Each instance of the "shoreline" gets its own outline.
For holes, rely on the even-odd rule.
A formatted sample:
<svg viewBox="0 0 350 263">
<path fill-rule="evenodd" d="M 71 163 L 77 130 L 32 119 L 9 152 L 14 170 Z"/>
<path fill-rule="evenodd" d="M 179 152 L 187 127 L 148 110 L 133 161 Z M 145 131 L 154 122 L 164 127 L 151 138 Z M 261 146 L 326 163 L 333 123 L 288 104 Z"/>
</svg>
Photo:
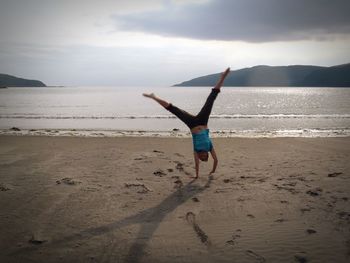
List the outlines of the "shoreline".
<svg viewBox="0 0 350 263">
<path fill-rule="evenodd" d="M 188 131 L 186 131 L 175 129 L 169 131 L 149 130 L 117 130 L 111 129 L 107 130 L 93 129 L 48 129 L 50 128 L 42 129 L 23 129 L 15 127 L 8 129 L 0 129 L 0 136 L 43 136 L 66 137 L 161 137 L 190 138 L 192 134 Z M 210 130 L 211 137 L 214 138 L 345 138 L 350 137 L 350 128 L 341 128 L 339 129 L 306 129 L 284 130 L 265 131 L 257 130 Z"/>
</svg>

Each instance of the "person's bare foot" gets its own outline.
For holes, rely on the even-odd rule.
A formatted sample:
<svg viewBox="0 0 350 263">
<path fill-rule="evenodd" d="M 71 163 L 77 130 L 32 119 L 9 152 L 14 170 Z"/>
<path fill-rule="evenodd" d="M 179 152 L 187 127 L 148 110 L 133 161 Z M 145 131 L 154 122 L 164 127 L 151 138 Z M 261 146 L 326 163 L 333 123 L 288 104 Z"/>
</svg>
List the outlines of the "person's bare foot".
<svg viewBox="0 0 350 263">
<path fill-rule="evenodd" d="M 221 75 L 221 76 L 218 82 L 214 88 L 215 90 L 219 90 L 220 92 L 221 86 L 222 86 L 224 81 L 226 77 L 230 72 L 230 68 L 227 68 Z"/>
<path fill-rule="evenodd" d="M 145 97 L 149 98 L 153 98 L 151 99 L 155 98 L 155 94 L 153 93 L 148 93 L 150 94 L 145 93 L 141 94 Z"/>
<path fill-rule="evenodd" d="M 222 78 L 226 78 L 226 77 L 230 72 L 230 67 L 228 67 L 222 74 Z"/>
</svg>

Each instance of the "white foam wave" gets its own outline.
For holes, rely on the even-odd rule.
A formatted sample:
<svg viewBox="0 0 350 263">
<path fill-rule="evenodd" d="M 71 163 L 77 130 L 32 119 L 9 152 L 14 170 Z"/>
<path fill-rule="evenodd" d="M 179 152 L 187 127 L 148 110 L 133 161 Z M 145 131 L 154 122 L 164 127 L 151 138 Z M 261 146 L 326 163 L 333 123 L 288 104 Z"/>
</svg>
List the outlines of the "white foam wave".
<svg viewBox="0 0 350 263">
<path fill-rule="evenodd" d="M 191 133 L 189 132 L 173 130 L 168 131 L 126 130 L 96 130 L 82 129 L 78 130 L 74 129 L 70 130 L 71 129 L 21 129 L 17 130 L 13 129 L 0 129 L 0 135 L 45 136 L 60 136 L 83 137 L 144 137 L 191 137 Z M 242 138 L 266 138 L 301 137 L 309 138 L 324 137 L 350 137 L 350 128 L 339 128 L 335 129 L 308 129 L 270 130 L 272 131 L 264 130 L 211 130 L 211 134 L 213 138 L 241 137 Z"/>
<path fill-rule="evenodd" d="M 211 115 L 210 118 L 215 119 L 350 119 L 350 114 L 231 114 L 233 115 L 225 114 L 220 115 Z M 25 114 L 13 114 L 9 115 L 0 115 L 0 119 L 113 119 L 175 119 L 176 117 L 172 115 L 144 115 L 106 116 L 78 116 L 56 115 L 47 115 Z"/>
</svg>

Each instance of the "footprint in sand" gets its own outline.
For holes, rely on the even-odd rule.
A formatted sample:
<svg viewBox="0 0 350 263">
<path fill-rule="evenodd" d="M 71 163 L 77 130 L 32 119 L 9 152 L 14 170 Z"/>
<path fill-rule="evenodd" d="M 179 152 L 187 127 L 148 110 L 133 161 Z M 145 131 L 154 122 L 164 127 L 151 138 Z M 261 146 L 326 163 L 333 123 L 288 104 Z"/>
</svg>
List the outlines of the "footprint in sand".
<svg viewBox="0 0 350 263">
<path fill-rule="evenodd" d="M 308 258 L 307 260 L 306 256 L 302 255 L 295 255 L 294 257 L 296 261 L 297 262 L 301 263 L 305 263 L 308 262 Z"/>
<path fill-rule="evenodd" d="M 178 163 L 177 161 L 176 166 L 175 168 L 181 172 L 184 171 L 184 167 L 183 169 L 184 164 L 179 162 Z"/>
<path fill-rule="evenodd" d="M 247 217 L 251 218 L 255 218 L 255 216 L 251 214 L 247 214 Z"/>
<path fill-rule="evenodd" d="M 233 246 L 235 244 L 234 241 L 235 240 L 229 240 L 225 242 L 227 243 L 226 244 Z"/>
<path fill-rule="evenodd" d="M 292 187 L 285 186 L 285 184 L 281 185 L 283 186 L 277 184 L 273 184 L 273 186 L 274 186 L 279 190 L 284 190 L 288 191 L 293 194 L 299 193 L 298 192 L 298 191 L 294 189 L 296 188 Z"/>
<path fill-rule="evenodd" d="M 330 173 L 329 172 L 328 177 L 337 177 L 337 176 L 342 174 L 342 172 L 336 172 L 332 173 Z"/>
<path fill-rule="evenodd" d="M 313 234 L 317 233 L 317 231 L 313 229 L 308 229 L 305 231 L 309 234 Z"/>
<path fill-rule="evenodd" d="M 192 200 L 194 202 L 199 202 L 199 199 L 197 197 L 193 197 Z"/>
<path fill-rule="evenodd" d="M 350 220 L 350 212 L 342 211 L 340 212 L 337 213 L 337 214 L 339 218 L 345 220 L 349 222 Z"/>
<path fill-rule="evenodd" d="M 246 255 L 247 255 L 253 258 L 258 262 L 262 262 L 260 263 L 266 262 L 265 258 L 259 255 L 253 251 L 251 250 L 246 250 Z"/>
<path fill-rule="evenodd" d="M 166 175 L 166 174 L 163 170 L 159 169 L 154 172 L 152 173 L 156 176 L 162 177 Z"/>
<path fill-rule="evenodd" d="M 184 164 L 180 162 L 175 161 L 176 165 L 176 166 L 175 168 L 179 171 L 185 173 L 186 175 L 190 175 L 192 174 L 184 170 Z"/>
<path fill-rule="evenodd" d="M 58 180 L 57 179 L 56 184 L 60 184 L 63 183 L 67 185 L 76 185 L 82 183 L 79 181 L 74 180 L 71 178 L 64 178 L 60 180 Z"/>
<path fill-rule="evenodd" d="M 150 192 L 151 190 L 143 184 L 139 183 L 125 183 L 125 187 L 127 188 L 136 190 L 137 193 L 144 194 Z"/>
<path fill-rule="evenodd" d="M 287 221 L 286 219 L 280 218 L 278 219 L 276 219 L 275 222 L 281 223 Z"/>
<path fill-rule="evenodd" d="M 232 237 L 233 238 L 227 241 L 226 240 L 226 244 L 231 245 L 231 246 L 235 245 L 236 239 L 240 238 L 242 236 L 238 234 L 233 234 Z M 235 231 L 240 232 L 242 231 L 239 229 Z"/>
<path fill-rule="evenodd" d="M 178 179 L 174 182 L 175 184 L 174 188 L 181 188 L 183 186 L 183 182 L 179 179 Z"/>
<path fill-rule="evenodd" d="M 309 212 L 313 209 L 315 208 L 311 207 L 307 207 L 305 208 L 301 208 L 300 210 L 302 213 L 307 212 Z"/>
<path fill-rule="evenodd" d="M 305 192 L 311 196 L 315 196 L 313 197 L 318 196 L 321 194 L 322 190 L 321 188 L 317 188 L 313 190 L 307 190 L 309 191 Z"/>
<path fill-rule="evenodd" d="M 33 234 L 30 240 L 27 241 L 30 243 L 36 245 L 40 245 L 46 242 L 47 242 L 47 240 L 37 235 Z"/>
<path fill-rule="evenodd" d="M 210 246 L 211 243 L 208 236 L 199 226 L 196 222 L 195 218 L 195 214 L 192 212 L 188 212 L 186 215 L 186 219 L 190 225 L 192 225 L 193 228 L 195 232 L 199 238 L 202 243 L 208 246 Z"/>
<path fill-rule="evenodd" d="M 5 191 L 12 190 L 6 186 L 2 184 L 0 184 L 0 191 Z"/>
</svg>

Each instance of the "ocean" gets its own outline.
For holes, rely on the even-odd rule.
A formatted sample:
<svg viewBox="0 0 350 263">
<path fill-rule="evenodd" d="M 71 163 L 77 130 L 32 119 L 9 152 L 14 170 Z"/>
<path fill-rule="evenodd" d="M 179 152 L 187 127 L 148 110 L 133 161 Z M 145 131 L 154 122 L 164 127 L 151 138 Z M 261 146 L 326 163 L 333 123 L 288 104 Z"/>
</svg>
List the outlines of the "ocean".
<svg viewBox="0 0 350 263">
<path fill-rule="evenodd" d="M 98 136 L 141 135 L 162 136 L 189 136 L 188 128 L 184 124 L 155 102 L 142 96 L 142 92 L 153 92 L 158 96 L 193 114 L 198 113 L 210 92 L 211 87 L 161 87 L 157 88 L 149 87 L 46 87 L 44 88 L 14 88 L 0 89 L 0 134 L 65 135 Z M 213 136 L 236 137 L 337 137 L 350 135 L 350 88 L 314 88 L 258 87 L 223 87 L 214 105 L 209 123 L 209 127 Z M 17 127 L 21 131 L 13 131 L 12 127 Z"/>
</svg>

